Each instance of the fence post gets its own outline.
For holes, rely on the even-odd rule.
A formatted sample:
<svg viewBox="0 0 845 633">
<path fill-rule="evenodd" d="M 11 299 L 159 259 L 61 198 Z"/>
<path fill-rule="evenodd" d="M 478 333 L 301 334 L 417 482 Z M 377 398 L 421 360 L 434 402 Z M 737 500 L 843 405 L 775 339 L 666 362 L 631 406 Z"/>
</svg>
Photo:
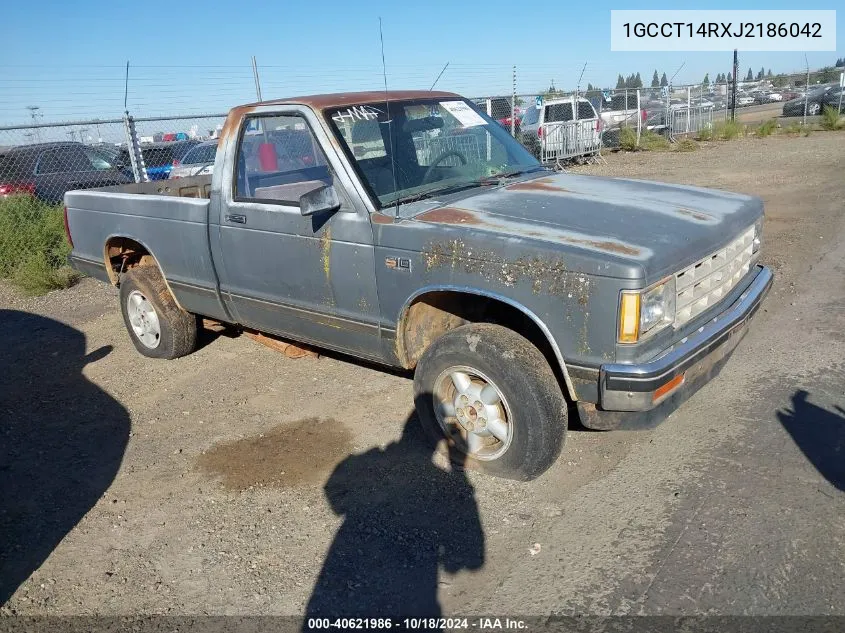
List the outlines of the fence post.
<svg viewBox="0 0 845 633">
<path fill-rule="evenodd" d="M 491 155 L 492 151 L 491 144 L 491 137 L 490 133 L 486 133 L 486 158 L 488 162 L 491 160 Z M 486 112 L 492 119 L 492 99 L 490 98 L 485 99 L 486 105 Z"/>
<path fill-rule="evenodd" d="M 513 65 L 512 74 L 512 82 L 511 115 L 511 136 L 515 137 L 516 134 L 515 129 L 515 115 L 516 85 L 516 65 Z M 488 137 L 488 144 L 489 142 L 489 135 Z M 489 161 L 489 154 L 488 159 Z"/>
<path fill-rule="evenodd" d="M 637 108 L 637 122 L 636 141 L 636 145 L 639 146 L 640 138 L 642 130 L 642 119 L 641 94 L 641 90 L 637 88 L 636 92 Z"/>
<path fill-rule="evenodd" d="M 124 117 L 124 126 L 127 142 L 127 147 L 135 182 L 148 182 L 148 176 L 146 171 L 134 120 L 126 110 Z"/>
<path fill-rule="evenodd" d="M 691 103 L 691 86 L 687 86 L 687 116 L 686 129 L 686 133 L 690 133 L 690 125 Z"/>
</svg>

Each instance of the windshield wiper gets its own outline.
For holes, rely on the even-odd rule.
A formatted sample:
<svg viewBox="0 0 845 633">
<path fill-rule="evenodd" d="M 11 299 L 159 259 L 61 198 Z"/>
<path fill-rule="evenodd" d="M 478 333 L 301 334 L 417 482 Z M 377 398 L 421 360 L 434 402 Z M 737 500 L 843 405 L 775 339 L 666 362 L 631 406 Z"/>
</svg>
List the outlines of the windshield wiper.
<svg viewBox="0 0 845 633">
<path fill-rule="evenodd" d="M 531 167 L 533 168 L 521 169 L 516 169 L 493 174 L 483 179 L 484 181 L 497 180 L 501 180 L 543 170 L 543 167 Z"/>
<path fill-rule="evenodd" d="M 413 202 L 425 199 L 431 198 L 437 195 L 445 195 L 481 186 L 488 186 L 495 183 L 488 182 L 487 179 L 479 179 L 477 180 L 469 181 L 449 186 L 430 190 L 413 194 L 403 197 L 391 202 L 390 204 L 399 204 Z"/>
</svg>

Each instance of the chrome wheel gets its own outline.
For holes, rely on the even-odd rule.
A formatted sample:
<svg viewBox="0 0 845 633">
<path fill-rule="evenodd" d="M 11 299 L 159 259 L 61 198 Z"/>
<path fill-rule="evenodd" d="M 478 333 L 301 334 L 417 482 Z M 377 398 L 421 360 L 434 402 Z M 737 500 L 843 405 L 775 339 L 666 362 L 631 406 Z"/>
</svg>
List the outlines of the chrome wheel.
<svg viewBox="0 0 845 633">
<path fill-rule="evenodd" d="M 159 345 L 161 337 L 161 331 L 158 316 L 153 306 L 143 294 L 137 290 L 133 290 L 127 297 L 127 313 L 130 324 L 135 335 L 144 346 L 150 349 L 155 349 Z"/>
<path fill-rule="evenodd" d="M 501 457 L 507 450 L 513 438 L 513 420 L 509 406 L 502 393 L 492 380 L 479 371 L 465 366 L 448 367 L 434 382 L 434 409 L 437 420 L 443 431 L 455 444 L 458 449 L 479 460 L 490 461 Z"/>
</svg>

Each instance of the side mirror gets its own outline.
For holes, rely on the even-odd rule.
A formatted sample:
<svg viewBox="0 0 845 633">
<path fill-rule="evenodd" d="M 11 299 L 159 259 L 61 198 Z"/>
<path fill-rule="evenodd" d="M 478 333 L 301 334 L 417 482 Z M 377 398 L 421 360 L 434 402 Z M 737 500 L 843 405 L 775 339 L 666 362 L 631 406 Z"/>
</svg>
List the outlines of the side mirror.
<svg viewBox="0 0 845 633">
<path fill-rule="evenodd" d="M 301 215 L 306 216 L 313 215 L 319 213 L 336 211 L 340 209 L 341 203 L 336 191 L 333 185 L 326 185 L 315 189 L 301 196 L 299 200 Z"/>
</svg>

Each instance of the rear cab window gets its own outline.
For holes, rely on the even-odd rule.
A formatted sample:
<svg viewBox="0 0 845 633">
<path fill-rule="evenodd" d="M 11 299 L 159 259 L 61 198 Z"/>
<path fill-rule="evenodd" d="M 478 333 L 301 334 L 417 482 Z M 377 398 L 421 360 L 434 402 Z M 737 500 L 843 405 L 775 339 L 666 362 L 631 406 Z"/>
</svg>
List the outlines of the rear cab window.
<svg viewBox="0 0 845 633">
<path fill-rule="evenodd" d="M 545 106 L 544 119 L 545 123 L 571 121 L 573 117 L 572 105 L 569 101 L 564 103 L 558 103 Z"/>
</svg>

